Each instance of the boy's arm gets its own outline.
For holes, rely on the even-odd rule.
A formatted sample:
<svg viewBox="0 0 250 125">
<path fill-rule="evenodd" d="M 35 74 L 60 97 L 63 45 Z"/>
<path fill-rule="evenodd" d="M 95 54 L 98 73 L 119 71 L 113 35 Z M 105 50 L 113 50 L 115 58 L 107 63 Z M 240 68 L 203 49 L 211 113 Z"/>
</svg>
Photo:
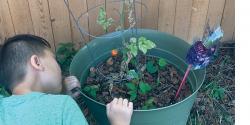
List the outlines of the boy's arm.
<svg viewBox="0 0 250 125">
<path fill-rule="evenodd" d="M 63 93 L 68 95 L 71 96 L 66 99 L 63 115 L 63 125 L 88 125 L 88 124 L 78 105 L 77 104 L 72 98 L 76 99 L 79 95 L 80 93 L 76 91 L 71 91 L 76 88 L 81 88 L 80 83 L 76 77 L 74 76 L 69 76 L 65 78 L 63 83 L 64 89 Z"/>
<path fill-rule="evenodd" d="M 67 100 L 66 98 L 65 103 L 63 111 L 63 125 L 88 125 L 88 124 L 83 114 L 80 109 L 76 103 L 71 97 L 67 97 Z"/>
<path fill-rule="evenodd" d="M 120 98 L 119 99 L 115 98 L 111 103 L 107 104 L 107 115 L 111 124 L 112 125 L 129 125 L 133 111 L 133 103 L 128 101 L 129 100 Z M 70 76 L 65 78 L 64 83 L 65 89 L 67 94 L 75 98 L 80 95 L 79 91 L 71 91 L 74 90 L 78 90 L 74 88 L 81 88 L 80 83 L 76 77 L 74 76 Z M 78 107 L 74 101 L 73 101 L 74 103 L 78 109 L 78 111 L 80 111 L 79 107 Z M 84 117 L 82 116 L 82 118 L 86 121 Z M 74 125 L 79 125 L 76 123 L 74 123 Z M 71 111 L 71 113 L 75 113 L 73 112 Z M 73 109 L 76 110 L 76 109 L 77 108 Z M 83 114 L 81 112 L 79 113 Z M 79 124 L 81 124 L 80 121 Z M 84 123 L 87 124 L 87 123 L 88 122 Z M 75 116 L 78 117 L 80 116 Z M 71 100 L 73 100 L 72 98 Z M 75 120 L 77 120 L 76 118 Z"/>
</svg>

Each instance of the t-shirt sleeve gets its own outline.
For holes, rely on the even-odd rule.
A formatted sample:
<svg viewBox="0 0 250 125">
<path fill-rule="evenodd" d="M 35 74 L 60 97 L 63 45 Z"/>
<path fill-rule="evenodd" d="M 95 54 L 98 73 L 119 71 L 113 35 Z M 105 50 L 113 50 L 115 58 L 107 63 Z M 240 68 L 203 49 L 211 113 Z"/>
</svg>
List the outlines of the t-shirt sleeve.
<svg viewBox="0 0 250 125">
<path fill-rule="evenodd" d="M 83 114 L 77 104 L 71 97 L 67 96 L 67 97 L 64 104 L 66 105 L 64 105 L 63 116 L 63 125 L 88 125 L 88 124 Z"/>
</svg>

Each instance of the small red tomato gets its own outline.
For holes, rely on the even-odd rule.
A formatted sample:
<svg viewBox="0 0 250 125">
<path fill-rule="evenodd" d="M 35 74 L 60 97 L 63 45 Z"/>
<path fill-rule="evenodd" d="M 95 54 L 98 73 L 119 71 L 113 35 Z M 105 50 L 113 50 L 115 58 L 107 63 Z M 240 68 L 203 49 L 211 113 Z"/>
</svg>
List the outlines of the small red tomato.
<svg viewBox="0 0 250 125">
<path fill-rule="evenodd" d="M 111 55 L 114 57 L 118 55 L 118 51 L 115 49 L 114 48 L 111 52 Z"/>
</svg>

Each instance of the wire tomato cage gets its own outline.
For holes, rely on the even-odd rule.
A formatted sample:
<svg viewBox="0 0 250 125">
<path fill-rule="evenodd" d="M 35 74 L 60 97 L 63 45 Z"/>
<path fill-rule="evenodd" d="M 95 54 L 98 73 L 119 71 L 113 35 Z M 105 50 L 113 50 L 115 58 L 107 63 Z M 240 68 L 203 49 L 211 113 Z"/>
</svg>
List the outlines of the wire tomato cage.
<svg viewBox="0 0 250 125">
<path fill-rule="evenodd" d="M 140 1 L 132 0 L 107 0 L 103 3 L 99 3 L 92 7 L 87 9 L 87 11 L 82 12 L 78 15 L 74 14 L 73 10 L 70 7 L 70 5 L 69 0 L 64 0 L 64 2 L 74 23 L 75 23 L 76 27 L 80 33 L 80 37 L 81 41 L 87 41 L 85 38 L 86 36 L 91 38 L 98 39 L 111 39 L 115 38 L 120 37 L 123 39 L 121 40 L 122 44 L 126 41 L 123 35 L 124 34 L 128 32 L 131 32 L 133 37 L 137 34 L 138 22 L 141 22 L 144 15 L 140 13 L 142 15 L 138 16 L 137 15 L 137 9 L 142 9 L 142 7 L 146 14 L 148 10 L 146 5 Z M 122 29 L 121 30 L 117 30 L 115 34 L 109 35 L 102 35 L 98 36 L 94 34 L 92 34 L 82 25 L 81 24 L 81 19 L 86 18 L 90 19 L 90 15 L 96 15 L 94 14 L 90 14 L 95 12 L 102 7 L 105 6 L 105 11 L 107 10 L 106 5 L 109 4 L 120 4 L 120 9 L 114 8 L 115 15 L 112 16 L 118 16 L 120 20 L 114 20 L 114 23 L 110 26 L 118 27 L 122 25 L 123 25 Z M 94 59 L 95 59 L 92 53 L 91 47 L 85 42 L 84 43 L 85 47 L 86 46 L 88 52 L 91 57 L 92 62 L 90 63 L 94 63 Z M 126 15 L 127 16 L 129 24 L 128 28 L 124 28 L 125 20 Z M 97 68 L 97 70 L 100 74 L 102 76 L 106 79 L 111 79 L 104 76 Z M 127 12 L 123 10 L 125 10 L 125 6 L 129 6 L 130 5 L 130 9 L 127 10 Z M 136 8 L 139 4 L 140 8 Z M 129 3 L 129 4 L 126 4 L 126 2 Z M 98 16 L 97 14 L 96 17 Z M 100 24 L 95 24 L 98 25 Z"/>
</svg>

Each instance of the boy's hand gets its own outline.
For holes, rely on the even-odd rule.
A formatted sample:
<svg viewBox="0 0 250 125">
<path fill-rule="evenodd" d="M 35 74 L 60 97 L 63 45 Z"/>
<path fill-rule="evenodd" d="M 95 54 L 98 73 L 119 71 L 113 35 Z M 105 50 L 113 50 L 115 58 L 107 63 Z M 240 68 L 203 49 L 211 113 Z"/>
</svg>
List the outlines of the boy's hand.
<svg viewBox="0 0 250 125">
<path fill-rule="evenodd" d="M 133 114 L 133 104 L 132 102 L 128 102 L 128 100 L 126 99 L 118 98 L 120 99 L 114 98 L 113 101 L 108 104 L 107 104 L 106 108 L 107 112 L 107 115 L 111 124 L 112 125 L 129 125 L 131 120 L 132 112 Z"/>
<path fill-rule="evenodd" d="M 65 92 L 66 94 L 72 96 L 74 98 L 76 98 L 80 93 L 77 91 L 73 92 L 75 91 L 71 91 L 75 88 L 81 88 L 80 82 L 78 80 L 75 76 L 69 76 L 65 78 L 63 84 L 64 84 Z"/>
</svg>

